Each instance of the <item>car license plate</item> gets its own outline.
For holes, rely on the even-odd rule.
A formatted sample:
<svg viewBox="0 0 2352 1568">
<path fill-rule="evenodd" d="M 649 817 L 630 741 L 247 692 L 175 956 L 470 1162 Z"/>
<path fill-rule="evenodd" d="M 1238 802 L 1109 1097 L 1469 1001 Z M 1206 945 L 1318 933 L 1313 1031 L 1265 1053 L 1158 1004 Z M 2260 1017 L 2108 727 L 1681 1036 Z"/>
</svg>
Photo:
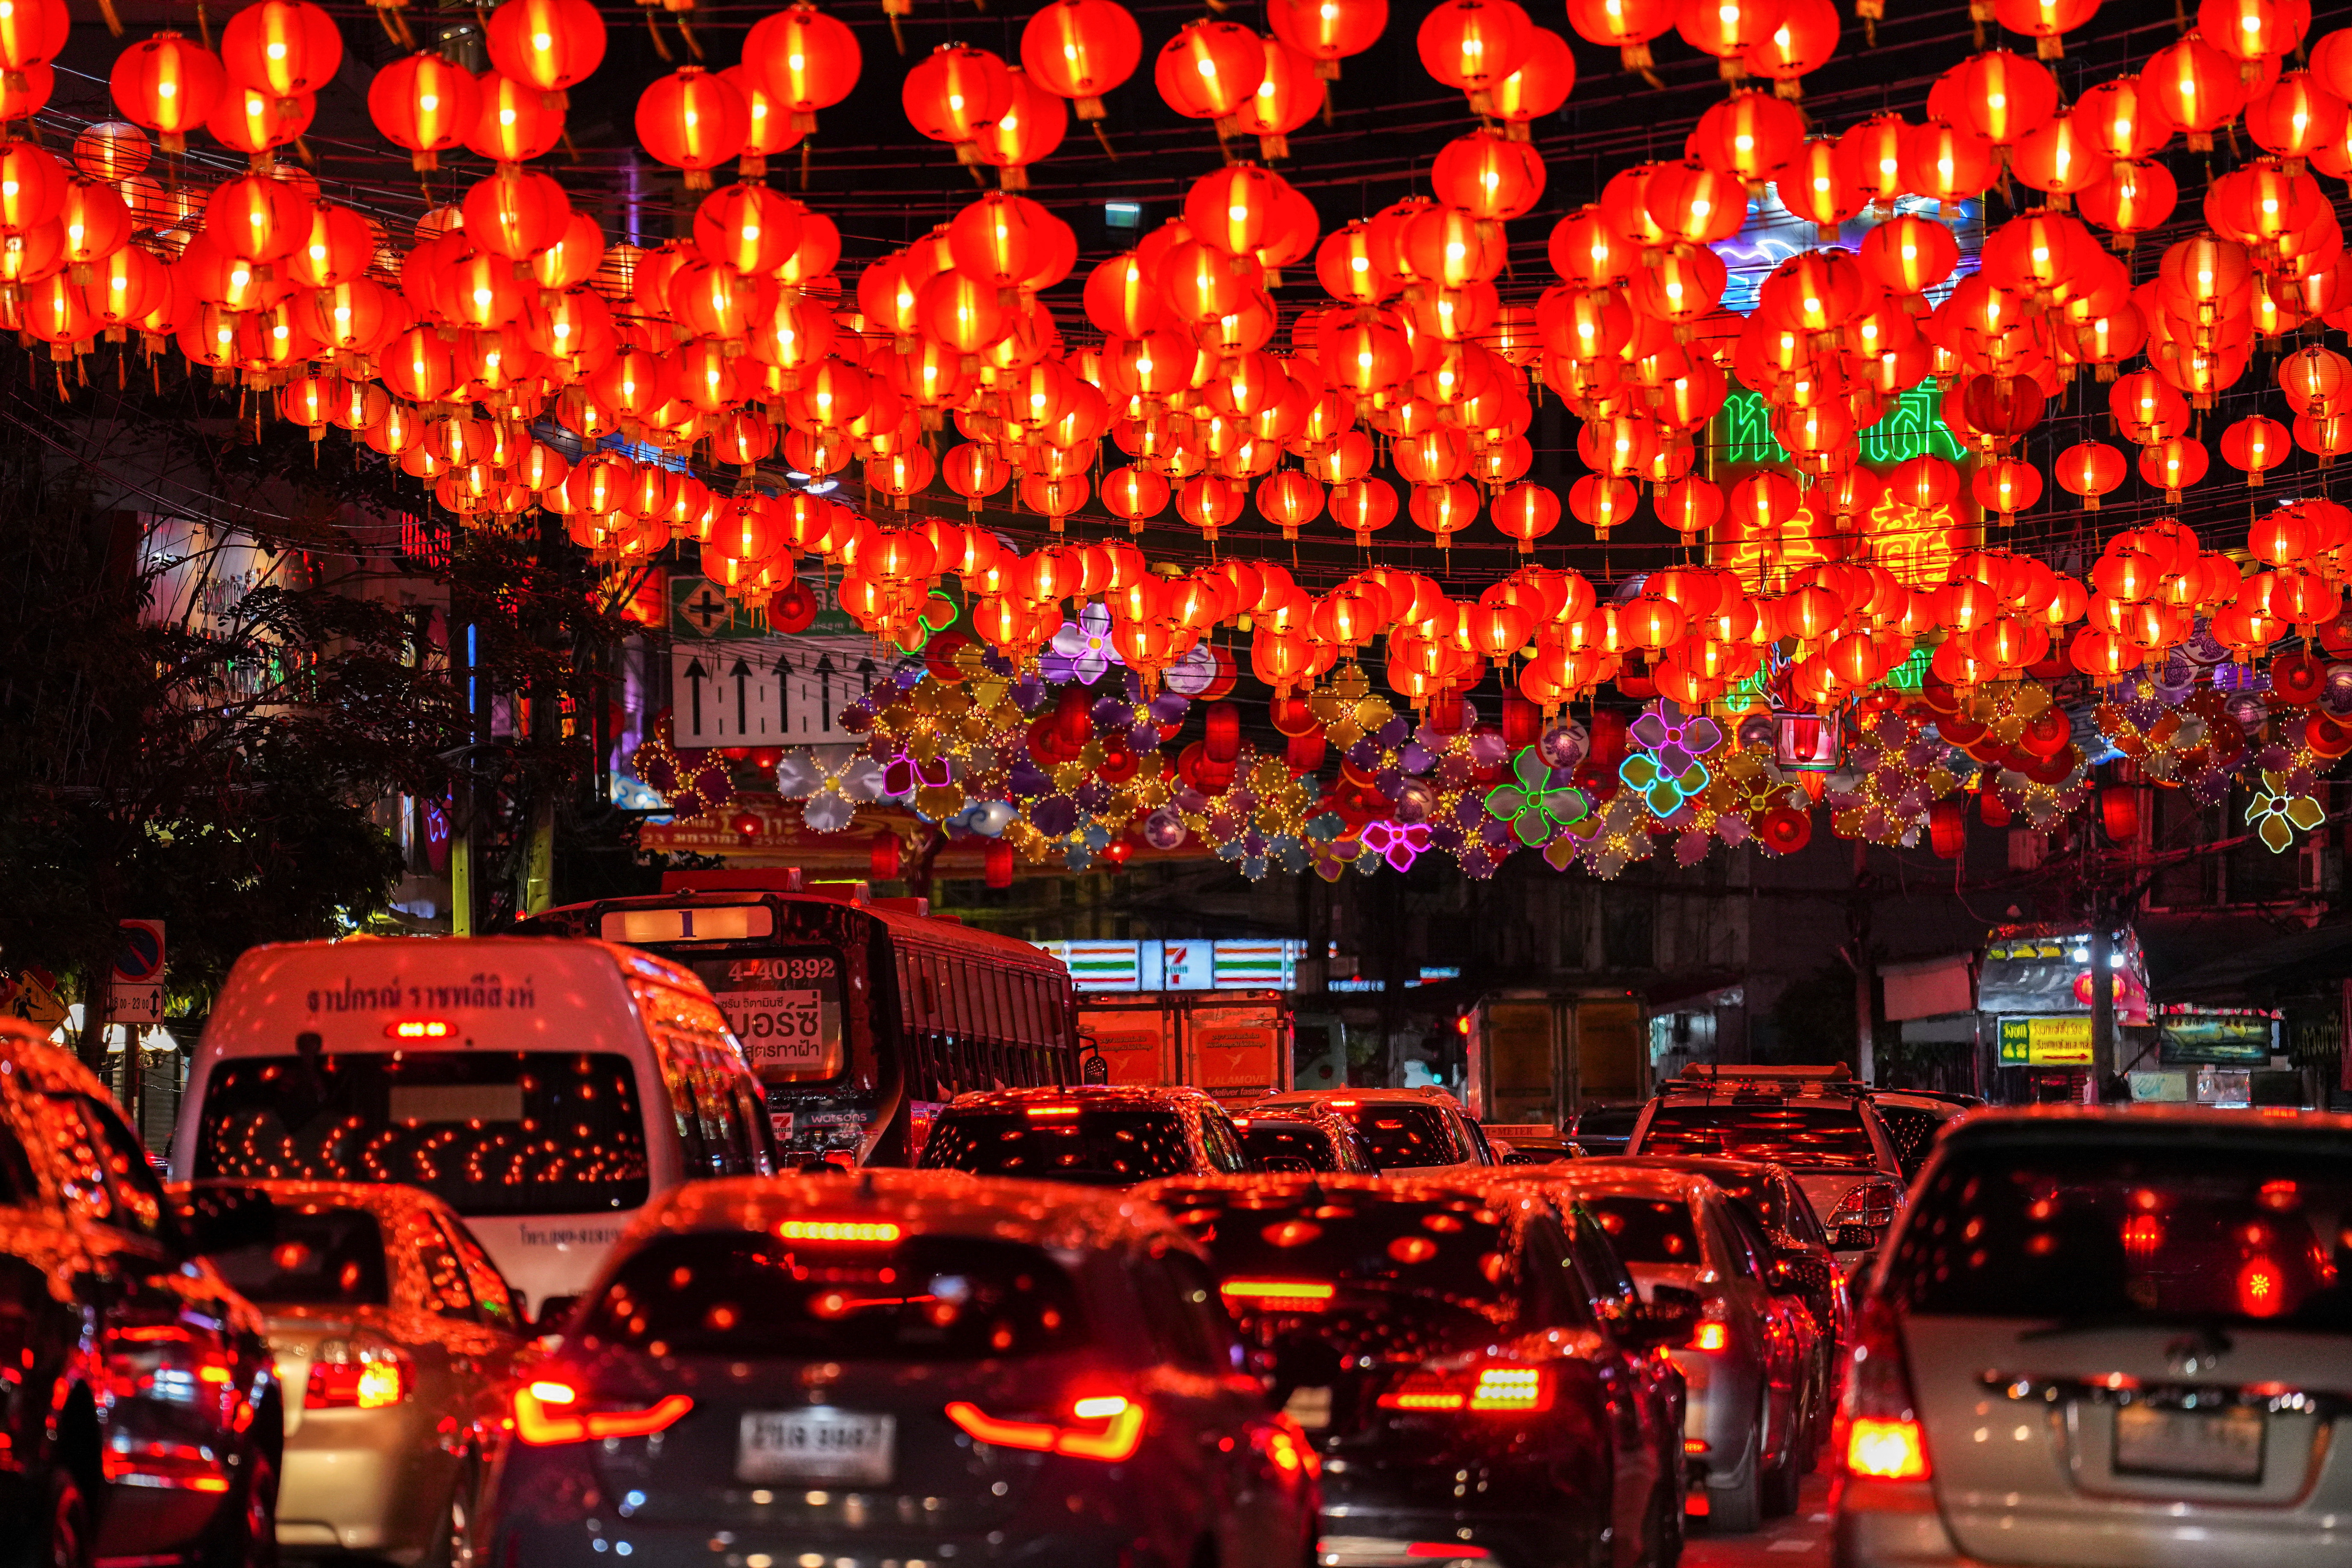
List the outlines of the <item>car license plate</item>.
<svg viewBox="0 0 2352 1568">
<path fill-rule="evenodd" d="M 2260 1412 L 2241 1408 L 2208 1413 L 2137 1404 L 2116 1409 L 2114 1469 L 2118 1473 L 2258 1483 L 2263 1469 L 2265 1422 Z"/>
<path fill-rule="evenodd" d="M 831 1407 L 814 1406 L 793 1411 L 745 1413 L 740 1420 L 736 1475 L 744 1481 L 777 1480 L 884 1483 L 892 1479 L 896 1419 L 892 1415 L 863 1414 Z"/>
<path fill-rule="evenodd" d="M 1304 1431 L 1320 1431 L 1329 1428 L 1332 1410 L 1332 1390 L 1328 1386 L 1302 1387 L 1294 1388 L 1282 1411 Z"/>
</svg>

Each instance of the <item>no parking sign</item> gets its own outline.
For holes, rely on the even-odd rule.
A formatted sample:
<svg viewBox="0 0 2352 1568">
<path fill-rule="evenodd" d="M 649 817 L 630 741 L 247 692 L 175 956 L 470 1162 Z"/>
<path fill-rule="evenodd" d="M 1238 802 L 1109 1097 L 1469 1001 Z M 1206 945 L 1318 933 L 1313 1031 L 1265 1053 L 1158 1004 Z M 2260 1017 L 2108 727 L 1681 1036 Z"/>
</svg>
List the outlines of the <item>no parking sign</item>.
<svg viewBox="0 0 2352 1568">
<path fill-rule="evenodd" d="M 157 920 L 125 920 L 121 922 L 121 942 L 116 958 L 109 995 L 109 1022 L 157 1025 L 163 1020 L 166 952 L 164 921 Z"/>
</svg>

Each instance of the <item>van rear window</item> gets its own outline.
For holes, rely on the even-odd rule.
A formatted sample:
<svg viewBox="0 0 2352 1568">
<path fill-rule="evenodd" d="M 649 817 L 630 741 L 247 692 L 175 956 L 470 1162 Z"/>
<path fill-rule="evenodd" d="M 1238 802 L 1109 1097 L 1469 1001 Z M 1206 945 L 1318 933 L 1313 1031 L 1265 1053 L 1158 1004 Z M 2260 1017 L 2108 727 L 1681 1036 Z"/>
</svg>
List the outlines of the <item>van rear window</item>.
<svg viewBox="0 0 2352 1568">
<path fill-rule="evenodd" d="M 649 1194 L 646 1139 L 635 1072 L 627 1058 L 610 1053 L 404 1051 L 229 1058 L 215 1065 L 204 1099 L 194 1177 L 405 1183 L 428 1190 L 467 1215 L 584 1214 L 638 1208 Z"/>
</svg>

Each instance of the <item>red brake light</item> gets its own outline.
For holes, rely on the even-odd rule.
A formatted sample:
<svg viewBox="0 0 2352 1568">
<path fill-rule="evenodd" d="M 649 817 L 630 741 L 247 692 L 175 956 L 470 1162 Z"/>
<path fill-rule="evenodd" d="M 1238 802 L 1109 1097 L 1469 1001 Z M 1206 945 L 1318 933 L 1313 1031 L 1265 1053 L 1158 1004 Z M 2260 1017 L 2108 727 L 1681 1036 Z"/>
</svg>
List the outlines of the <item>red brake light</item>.
<svg viewBox="0 0 2352 1568">
<path fill-rule="evenodd" d="M 1468 1369 L 1449 1372 L 1423 1371 L 1410 1373 L 1396 1386 L 1379 1395 L 1375 1404 L 1381 1408 L 1412 1412 L 1467 1411 L 1485 1414 L 1528 1414 L 1550 1409 L 1554 1398 L 1552 1378 L 1547 1368 L 1489 1364 L 1475 1371 Z"/>
<path fill-rule="evenodd" d="M 668 1428 L 692 1409 L 692 1399 L 681 1394 L 666 1395 L 649 1408 L 635 1410 L 587 1410 L 581 1408 L 583 1395 L 576 1386 L 556 1378 L 542 1376 L 517 1389 L 514 1395 L 514 1426 L 517 1436 L 527 1445 L 542 1446 L 608 1438 L 647 1436 Z"/>
<path fill-rule="evenodd" d="M 457 1026 L 450 1021 L 435 1019 L 404 1019 L 387 1024 L 384 1030 L 385 1037 L 404 1040 L 452 1038 L 457 1034 Z"/>
<path fill-rule="evenodd" d="M 1934 1471 L 1903 1360 L 1903 1345 L 1892 1308 L 1874 1299 L 1866 1305 L 1857 1326 L 1832 1447 L 1853 1477 L 1886 1480 L 1926 1480 Z"/>
<path fill-rule="evenodd" d="M 1025 1114 L 1031 1118 L 1052 1117 L 1075 1117 L 1080 1114 L 1081 1107 L 1074 1104 L 1056 1104 L 1032 1106 L 1025 1108 Z"/>
<path fill-rule="evenodd" d="M 776 1226 L 780 1239 L 839 1243 L 887 1245 L 898 1242 L 902 1237 L 902 1228 L 897 1223 L 819 1220 L 785 1220 Z"/>
<path fill-rule="evenodd" d="M 1143 1405 L 1121 1395 L 1089 1395 L 1074 1400 L 1066 1417 L 1034 1421 L 996 1418 L 968 1401 L 950 1402 L 944 1409 L 949 1419 L 973 1439 L 998 1447 L 1116 1463 L 1130 1458 L 1139 1445 L 1147 1415 Z"/>
<path fill-rule="evenodd" d="M 355 1408 L 382 1409 L 404 1402 L 414 1391 L 415 1380 L 409 1363 L 395 1352 L 371 1352 L 362 1359 L 313 1362 L 304 1388 L 304 1409 Z"/>
<path fill-rule="evenodd" d="M 1329 1282 L 1236 1279 L 1224 1282 L 1219 1289 L 1233 1305 L 1265 1311 L 1311 1311 L 1328 1309 L 1336 1291 Z"/>
<path fill-rule="evenodd" d="M 1691 1342 L 1694 1349 L 1705 1352 L 1722 1352 L 1729 1347 L 1728 1325 L 1721 1322 L 1702 1322 L 1697 1327 Z"/>
</svg>

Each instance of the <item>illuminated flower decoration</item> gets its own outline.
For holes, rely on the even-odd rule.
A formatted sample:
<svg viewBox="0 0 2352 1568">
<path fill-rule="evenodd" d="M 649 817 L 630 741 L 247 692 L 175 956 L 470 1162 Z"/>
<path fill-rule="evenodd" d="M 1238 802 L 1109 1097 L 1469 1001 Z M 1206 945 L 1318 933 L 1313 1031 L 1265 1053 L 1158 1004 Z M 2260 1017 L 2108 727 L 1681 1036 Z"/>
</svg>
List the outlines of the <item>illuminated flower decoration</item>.
<svg viewBox="0 0 2352 1568">
<path fill-rule="evenodd" d="M 1672 816 L 1687 797 L 1706 789 L 1710 776 L 1704 764 L 1693 759 L 1679 772 L 1669 773 L 1663 765 L 1659 755 L 1646 751 L 1632 753 L 1620 765 L 1619 777 L 1640 795 L 1653 814 L 1662 818 Z"/>
<path fill-rule="evenodd" d="M 1049 682 L 1065 683 L 1074 680 L 1091 686 L 1112 666 L 1125 664 L 1110 639 L 1113 620 L 1107 606 L 1090 602 L 1082 608 L 1076 621 L 1065 623 L 1040 660 L 1040 671 Z"/>
<path fill-rule="evenodd" d="M 2285 773 L 2265 770 L 2261 773 L 2262 786 L 2249 804 L 2246 816 L 2267 848 L 2278 854 L 2292 847 L 2296 830 L 2307 832 L 2319 827 L 2327 818 L 2324 807 L 2310 795 L 2290 795 L 2290 780 Z"/>
<path fill-rule="evenodd" d="M 1208 644 L 1197 644 L 1166 668 L 1160 681 L 1167 691 L 1184 698 L 1197 697 L 1216 683 L 1221 674 L 1231 671 L 1231 655 L 1225 656 L 1222 667 L 1218 652 Z"/>
<path fill-rule="evenodd" d="M 1570 826 L 1591 813 L 1591 802 L 1583 790 L 1570 786 L 1556 786 L 1553 781 L 1558 776 L 1532 744 L 1520 750 L 1512 763 L 1513 783 L 1497 785 L 1486 795 L 1483 806 L 1489 815 L 1509 824 L 1513 835 L 1522 843 L 1533 847 L 1549 841 L 1557 828 Z"/>
<path fill-rule="evenodd" d="M 1353 833 L 1345 833 L 1328 839 L 1309 839 L 1310 863 L 1315 873 L 1328 882 L 1337 882 L 1352 866 L 1366 869 L 1370 868 L 1365 858 L 1365 847 Z"/>
<path fill-rule="evenodd" d="M 1703 714 L 1685 715 L 1675 702 L 1662 699 L 1650 704 L 1628 729 L 1632 739 L 1641 747 L 1654 754 L 1659 772 L 1668 776 L 1681 776 L 1701 757 L 1713 752 L 1723 742 L 1723 733 L 1714 720 Z"/>
<path fill-rule="evenodd" d="M 1431 847 L 1433 833 L 1427 823 L 1400 824 L 1384 819 L 1375 819 L 1364 825 L 1358 834 L 1362 848 L 1386 860 L 1391 868 L 1401 872 L 1409 870 L 1418 857 Z"/>
<path fill-rule="evenodd" d="M 928 788 L 944 788 L 953 782 L 952 769 L 947 758 L 937 757 L 925 761 L 909 752 L 900 754 L 883 765 L 882 795 L 894 798 L 911 796 L 919 790 Z"/>
<path fill-rule="evenodd" d="M 785 749 L 776 769 L 777 790 L 785 798 L 803 800 L 803 822 L 812 831 L 827 834 L 845 830 L 855 819 L 857 806 L 879 799 L 887 794 L 886 768 L 856 745 L 827 745 Z"/>
</svg>

